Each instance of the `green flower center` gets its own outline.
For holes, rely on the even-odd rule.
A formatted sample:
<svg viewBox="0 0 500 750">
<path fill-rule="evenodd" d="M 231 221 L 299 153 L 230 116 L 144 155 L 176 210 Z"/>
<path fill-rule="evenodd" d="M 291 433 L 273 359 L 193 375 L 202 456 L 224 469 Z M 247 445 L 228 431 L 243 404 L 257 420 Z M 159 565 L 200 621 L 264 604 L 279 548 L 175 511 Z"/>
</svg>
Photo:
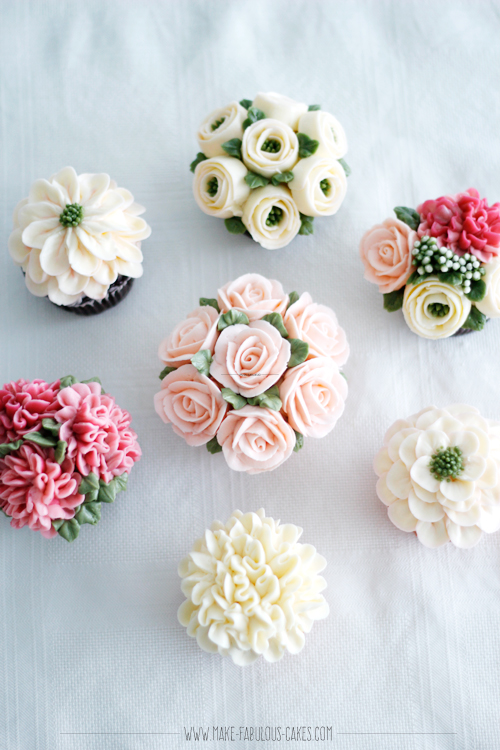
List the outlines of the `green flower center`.
<svg viewBox="0 0 500 750">
<path fill-rule="evenodd" d="M 429 469 L 432 475 L 439 481 L 445 480 L 449 482 L 457 479 L 460 473 L 465 469 L 461 449 L 456 446 L 445 449 L 440 448 L 433 455 L 429 464 Z"/>
<path fill-rule="evenodd" d="M 225 120 L 227 118 L 223 117 L 218 120 L 215 121 L 211 126 L 211 130 L 214 131 L 220 127 Z"/>
<path fill-rule="evenodd" d="M 281 149 L 281 144 L 279 140 L 273 139 L 267 139 L 264 143 L 262 147 L 262 151 L 273 153 L 278 153 Z"/>
<path fill-rule="evenodd" d="M 207 183 L 206 190 L 210 197 L 214 197 L 217 193 L 218 189 L 218 180 L 216 177 L 212 177 Z"/>
<path fill-rule="evenodd" d="M 59 217 L 59 222 L 65 227 L 76 227 L 82 222 L 83 218 L 83 207 L 79 204 L 75 203 L 66 205 Z"/>
<path fill-rule="evenodd" d="M 320 187 L 325 196 L 327 197 L 330 192 L 331 187 L 330 183 L 328 179 L 322 179 L 320 183 Z"/>
<path fill-rule="evenodd" d="M 443 317 L 448 314 L 450 309 L 447 304 L 439 303 L 432 303 L 427 307 L 428 311 L 432 316 L 437 317 Z"/>
<path fill-rule="evenodd" d="M 273 206 L 270 211 L 267 217 L 266 221 L 266 225 L 270 227 L 279 224 L 282 218 L 283 214 L 283 210 L 276 206 Z"/>
</svg>

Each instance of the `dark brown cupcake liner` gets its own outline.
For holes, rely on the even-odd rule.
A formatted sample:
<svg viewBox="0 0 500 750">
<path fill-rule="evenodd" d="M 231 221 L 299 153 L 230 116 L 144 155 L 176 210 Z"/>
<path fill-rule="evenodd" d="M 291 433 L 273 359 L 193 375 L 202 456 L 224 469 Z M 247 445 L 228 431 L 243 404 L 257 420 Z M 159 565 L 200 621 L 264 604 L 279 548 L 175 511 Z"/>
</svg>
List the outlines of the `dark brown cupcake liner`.
<svg viewBox="0 0 500 750">
<path fill-rule="evenodd" d="M 132 286 L 134 278 L 121 275 L 110 286 L 107 294 L 105 298 L 101 300 L 94 300 L 86 296 L 79 302 L 72 305 L 55 305 L 61 309 L 82 316 L 89 316 L 99 314 L 115 306 L 127 296 Z"/>
</svg>

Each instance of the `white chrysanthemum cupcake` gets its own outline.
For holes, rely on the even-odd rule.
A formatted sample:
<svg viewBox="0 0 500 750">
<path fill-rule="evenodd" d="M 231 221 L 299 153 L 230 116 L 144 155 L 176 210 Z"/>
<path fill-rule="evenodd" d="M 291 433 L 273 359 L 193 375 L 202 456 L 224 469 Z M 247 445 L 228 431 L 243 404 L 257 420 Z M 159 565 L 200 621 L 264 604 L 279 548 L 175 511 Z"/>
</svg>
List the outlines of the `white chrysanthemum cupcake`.
<svg viewBox="0 0 500 750">
<path fill-rule="evenodd" d="M 28 197 L 18 204 L 14 213 L 14 230 L 9 239 L 9 249 L 14 262 L 21 267 L 25 275 L 26 287 L 36 296 L 48 296 L 51 302 L 65 309 L 82 315 L 96 314 L 115 305 L 126 296 L 134 279 L 143 275 L 141 241 L 150 235 L 151 229 L 139 215 L 146 209 L 136 203 L 128 190 L 121 188 L 106 174 L 77 174 L 72 167 L 66 167 L 49 179 L 37 179 L 32 186 Z"/>
</svg>

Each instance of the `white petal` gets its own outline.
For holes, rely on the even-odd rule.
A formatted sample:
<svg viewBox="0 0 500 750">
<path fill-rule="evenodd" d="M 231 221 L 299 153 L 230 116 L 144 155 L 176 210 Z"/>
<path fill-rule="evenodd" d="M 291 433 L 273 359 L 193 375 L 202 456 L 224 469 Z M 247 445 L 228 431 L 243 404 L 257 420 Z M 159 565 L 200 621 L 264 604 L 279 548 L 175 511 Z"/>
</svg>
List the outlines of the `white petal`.
<svg viewBox="0 0 500 750">
<path fill-rule="evenodd" d="M 478 527 L 487 533 L 494 533 L 500 529 L 500 506 L 483 506 L 481 509 L 480 519 L 477 523 Z"/>
<path fill-rule="evenodd" d="M 421 456 L 423 457 L 417 459 L 417 460 L 411 469 L 411 477 L 414 482 L 430 492 L 436 492 L 439 487 L 439 483 L 430 472 L 429 465 L 430 460 L 429 456 Z"/>
<path fill-rule="evenodd" d="M 442 449 L 446 449 L 449 445 L 449 440 L 447 435 L 441 431 L 433 429 L 428 429 L 421 433 L 417 442 L 415 451 L 418 459 L 424 456 L 431 456 L 439 450 Z"/>
<path fill-rule="evenodd" d="M 91 235 L 85 230 L 86 222 L 84 221 L 81 225 L 76 228 L 76 234 L 80 243 L 97 258 L 107 261 L 115 259 L 116 253 L 114 243 L 111 237 L 105 234 L 101 235 Z"/>
<path fill-rule="evenodd" d="M 442 480 L 439 486 L 440 492 L 448 499 L 454 502 L 459 502 L 464 501 L 472 497 L 475 491 L 475 484 L 469 481 L 460 479 L 450 481 Z"/>
<path fill-rule="evenodd" d="M 449 509 L 446 510 L 446 514 L 452 522 L 460 526 L 471 526 L 476 524 L 479 522 L 481 515 L 481 505 L 476 501 L 467 512 L 459 512 Z"/>
<path fill-rule="evenodd" d="M 39 202 L 26 204 L 19 212 L 19 221 L 22 226 L 26 227 L 33 222 L 46 219 L 51 219 L 55 218 L 59 221 L 61 210 L 60 206 L 46 201 Z"/>
<path fill-rule="evenodd" d="M 69 264 L 67 244 L 67 239 L 73 234 L 65 229 L 61 228 L 46 240 L 42 251 L 40 255 L 40 263 L 43 270 L 48 274 L 52 276 L 56 276 L 69 270 Z"/>
<path fill-rule="evenodd" d="M 73 234 L 75 241 L 72 241 L 68 256 L 71 267 L 78 273 L 85 276 L 92 276 L 94 272 L 98 269 L 100 263 L 100 259 L 96 257 L 91 253 L 77 240 L 75 235 Z"/>
<path fill-rule="evenodd" d="M 48 280 L 48 275 L 43 270 L 40 263 L 40 259 L 41 251 L 36 249 L 32 249 L 30 255 L 26 273 L 34 283 L 38 285 L 42 284 Z"/>
<path fill-rule="evenodd" d="M 410 471 L 412 465 L 416 462 L 417 458 L 415 450 L 420 433 L 417 429 L 407 436 L 401 444 L 399 450 L 399 457 Z"/>
<path fill-rule="evenodd" d="M 403 429 L 412 427 L 413 426 L 410 422 L 406 420 L 398 419 L 387 431 L 384 437 L 384 445 L 387 446 L 391 438 L 398 432 Z"/>
<path fill-rule="evenodd" d="M 460 430 L 452 433 L 449 435 L 450 441 L 450 445 L 458 447 L 466 458 L 478 452 L 479 448 L 479 440 L 476 434 L 471 431 Z"/>
<path fill-rule="evenodd" d="M 25 283 L 28 290 L 35 296 L 39 297 L 43 297 L 48 295 L 50 277 L 47 277 L 45 281 L 39 284 L 32 281 L 29 275 L 25 275 Z"/>
<path fill-rule="evenodd" d="M 100 300 L 106 297 L 108 291 L 108 287 L 103 285 L 99 284 L 91 278 L 85 290 L 85 294 L 90 298 L 96 300 Z"/>
<path fill-rule="evenodd" d="M 462 421 L 469 429 L 474 427 L 481 430 L 486 433 L 488 433 L 488 424 L 487 420 L 480 415 L 471 413 L 469 414 L 464 414 Z"/>
<path fill-rule="evenodd" d="M 445 410 L 454 416 L 461 420 L 461 415 L 465 413 L 472 413 L 479 414 L 479 410 L 475 407 L 465 404 L 457 403 L 445 407 Z"/>
<path fill-rule="evenodd" d="M 386 475 L 382 475 L 377 482 L 376 487 L 376 491 L 379 498 L 387 507 L 397 500 L 396 496 L 387 488 L 386 479 Z"/>
<path fill-rule="evenodd" d="M 401 499 L 407 498 L 411 488 L 410 477 L 409 473 L 403 462 L 398 460 L 391 468 L 387 474 L 386 481 L 388 489 L 397 497 Z"/>
<path fill-rule="evenodd" d="M 478 481 L 478 486 L 482 488 L 491 488 L 495 487 L 498 481 L 498 470 L 496 462 L 493 459 L 489 458 L 486 461 L 486 467 L 484 472 Z"/>
<path fill-rule="evenodd" d="M 15 229 L 9 237 L 8 244 L 9 253 L 16 264 L 20 265 L 24 263 L 28 257 L 30 250 L 22 241 L 22 229 Z"/>
<path fill-rule="evenodd" d="M 479 455 L 471 455 L 465 462 L 464 471 L 460 475 L 461 478 L 465 480 L 475 481 L 481 477 L 485 471 L 486 467 L 486 462 L 484 458 Z"/>
<path fill-rule="evenodd" d="M 379 452 L 375 457 L 373 464 L 373 468 L 375 472 L 379 477 L 389 471 L 392 466 L 393 462 L 390 458 L 388 454 L 387 448 L 382 448 Z"/>
<path fill-rule="evenodd" d="M 422 501 L 430 503 L 434 503 L 438 500 L 436 492 L 430 492 L 419 485 L 412 480 L 412 488 L 415 493 Z"/>
<path fill-rule="evenodd" d="M 95 206 L 101 202 L 104 195 L 109 187 L 110 179 L 109 175 L 103 173 L 101 174 L 83 174 L 78 177 L 80 197 L 79 201 L 85 208 Z M 118 206 L 124 201 L 119 195 L 120 199 Z"/>
<path fill-rule="evenodd" d="M 44 244 L 50 236 L 56 232 L 64 231 L 61 226 L 57 218 L 51 218 L 33 222 L 24 229 L 22 235 L 22 241 L 29 247 L 35 247 L 39 249 L 43 248 Z"/>
<path fill-rule="evenodd" d="M 490 451 L 490 446 L 491 444 L 489 436 L 482 430 L 475 427 L 471 427 L 469 431 L 475 434 L 479 441 L 479 445 L 478 452 L 482 457 L 486 458 Z"/>
<path fill-rule="evenodd" d="M 104 286 L 108 286 L 113 283 L 116 279 L 118 274 L 117 273 L 114 262 L 109 262 L 101 261 L 99 266 L 97 270 L 93 273 L 93 279 L 99 284 Z"/>
<path fill-rule="evenodd" d="M 417 429 L 423 430 L 427 430 L 433 426 L 435 422 L 447 414 L 444 410 L 436 408 L 431 408 L 423 411 L 418 417 L 416 421 L 416 425 Z"/>
<path fill-rule="evenodd" d="M 29 202 L 49 202 L 54 204 L 60 208 L 60 214 L 66 205 L 65 195 L 59 186 L 55 185 L 44 179 L 37 179 L 32 185 L 29 194 Z"/>
<path fill-rule="evenodd" d="M 59 305 L 70 305 L 80 300 L 83 295 L 67 295 L 63 293 L 60 289 L 56 277 L 50 277 L 48 284 L 48 294 L 49 298 L 54 304 Z"/>
<path fill-rule="evenodd" d="M 130 277 L 135 278 L 140 278 L 143 274 L 143 268 L 142 264 L 138 263 L 130 263 L 117 258 L 114 262 L 117 270 L 119 274 Z"/>
<path fill-rule="evenodd" d="M 80 203 L 80 192 L 77 174 L 73 167 L 66 167 L 51 177 L 52 184 L 55 184 L 61 188 L 63 194 L 67 204 Z"/>
<path fill-rule="evenodd" d="M 85 289 L 88 283 L 88 277 L 79 274 L 70 268 L 65 274 L 62 274 L 57 277 L 60 290 L 67 295 L 80 295 Z"/>
<path fill-rule="evenodd" d="M 446 525 L 450 540 L 456 547 L 463 548 L 469 548 L 478 543 L 482 535 L 481 529 L 477 526 L 462 527 L 447 518 Z"/>
<path fill-rule="evenodd" d="M 454 501 L 447 498 L 439 491 L 436 494 L 437 501 L 445 508 L 461 513 L 466 512 L 477 502 L 479 502 L 481 490 L 476 489 L 472 496 L 466 500 L 460 501 Z"/>
<path fill-rule="evenodd" d="M 436 548 L 445 544 L 449 539 L 444 519 L 437 522 L 432 523 L 421 521 L 418 522 L 416 530 L 417 536 L 420 542 L 425 546 L 431 548 Z"/>
<path fill-rule="evenodd" d="M 442 519 L 445 514 L 441 505 L 437 502 L 431 503 L 425 502 L 419 499 L 417 495 L 411 490 L 408 500 L 409 509 L 413 516 L 420 521 L 434 522 Z"/>
<path fill-rule="evenodd" d="M 389 455 L 393 462 L 399 461 L 400 456 L 399 455 L 399 449 L 403 441 L 410 435 L 416 432 L 415 428 L 405 428 L 405 429 L 398 431 L 390 440 L 388 444 L 388 451 Z"/>
<path fill-rule="evenodd" d="M 141 250 L 138 245 L 123 238 L 117 235 L 115 238 L 115 249 L 117 257 L 125 261 L 137 263 L 141 263 L 143 260 L 143 255 Z"/>
<path fill-rule="evenodd" d="M 500 485 L 496 485 L 495 487 L 491 488 L 481 488 L 482 502 L 483 505 L 494 506 L 500 505 Z"/>
<path fill-rule="evenodd" d="M 404 499 L 399 499 L 388 507 L 388 517 L 396 527 L 403 531 L 408 532 L 415 531 L 418 522 L 411 512 L 408 505 L 408 500 Z"/>
</svg>

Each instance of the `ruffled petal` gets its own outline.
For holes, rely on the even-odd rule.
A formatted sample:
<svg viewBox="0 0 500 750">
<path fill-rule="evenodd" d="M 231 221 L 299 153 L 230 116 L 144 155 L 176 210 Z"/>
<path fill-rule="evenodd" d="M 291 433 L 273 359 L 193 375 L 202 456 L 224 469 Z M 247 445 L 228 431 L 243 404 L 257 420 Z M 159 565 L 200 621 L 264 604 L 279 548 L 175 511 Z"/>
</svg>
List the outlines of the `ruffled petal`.
<svg viewBox="0 0 500 750">
<path fill-rule="evenodd" d="M 67 240 L 71 240 L 72 232 L 61 228 L 46 240 L 42 251 L 40 255 L 40 263 L 43 270 L 48 274 L 52 276 L 56 276 L 67 271 L 70 265 L 68 255 Z"/>
<path fill-rule="evenodd" d="M 401 499 L 407 498 L 411 488 L 410 475 L 405 465 L 399 459 L 390 469 L 386 476 L 386 481 L 388 489 L 397 497 Z"/>
<path fill-rule="evenodd" d="M 475 483 L 470 481 L 459 479 L 452 481 L 442 480 L 439 486 L 440 492 L 449 500 L 456 502 L 464 501 L 472 497 L 475 491 Z"/>
<path fill-rule="evenodd" d="M 415 531 L 418 522 L 409 509 L 408 500 L 404 499 L 400 499 L 390 505 L 388 509 L 388 517 L 394 525 L 402 531 L 409 532 Z"/>
<path fill-rule="evenodd" d="M 456 547 L 463 548 L 469 548 L 475 546 L 479 541 L 482 535 L 481 529 L 477 526 L 472 526 L 464 527 L 460 526 L 449 519 L 446 519 L 446 526 L 450 540 Z"/>
<path fill-rule="evenodd" d="M 64 230 L 59 222 L 58 218 L 51 218 L 49 219 L 35 221 L 27 226 L 23 231 L 22 238 L 23 243 L 29 247 L 35 247 L 41 250 L 48 238 L 55 233 L 64 232 Z"/>
<path fill-rule="evenodd" d="M 9 237 L 8 244 L 9 253 L 16 264 L 21 265 L 27 260 L 30 250 L 22 241 L 22 229 L 15 229 Z"/>
<path fill-rule="evenodd" d="M 436 548 L 443 545 L 449 541 L 448 533 L 446 527 L 445 520 L 443 519 L 433 523 L 422 521 L 418 522 L 416 530 L 417 536 L 420 542 L 425 546 L 431 548 Z"/>
<path fill-rule="evenodd" d="M 382 475 L 378 480 L 376 486 L 376 491 L 379 498 L 387 507 L 397 500 L 396 496 L 388 489 L 386 481 L 386 475 Z"/>
<path fill-rule="evenodd" d="M 32 185 L 29 194 L 29 202 L 49 202 L 55 204 L 59 209 L 60 214 L 66 205 L 66 200 L 63 192 L 59 186 L 55 185 L 44 179 L 37 179 Z"/>
<path fill-rule="evenodd" d="M 441 505 L 436 502 L 432 503 L 424 502 L 411 490 L 408 501 L 409 510 L 416 519 L 420 521 L 435 522 L 440 520 L 444 517 L 445 513 Z"/>
<path fill-rule="evenodd" d="M 411 469 L 411 477 L 415 483 L 419 485 L 429 492 L 436 492 L 439 488 L 439 482 L 430 472 L 429 467 L 430 459 L 428 455 L 417 459 L 417 460 Z"/>
</svg>

